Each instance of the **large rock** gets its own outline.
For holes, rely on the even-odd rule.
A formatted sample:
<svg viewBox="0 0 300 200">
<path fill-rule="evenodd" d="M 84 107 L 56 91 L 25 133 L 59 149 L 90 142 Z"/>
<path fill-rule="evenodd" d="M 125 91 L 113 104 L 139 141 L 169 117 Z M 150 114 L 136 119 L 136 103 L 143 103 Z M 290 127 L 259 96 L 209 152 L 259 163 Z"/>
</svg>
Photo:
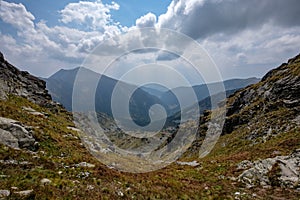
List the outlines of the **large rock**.
<svg viewBox="0 0 300 200">
<path fill-rule="evenodd" d="M 1 143 L 10 147 L 17 149 L 19 148 L 18 139 L 15 137 L 9 132 L 2 129 L 0 129 L 0 143 Z"/>
<path fill-rule="evenodd" d="M 13 193 L 23 197 L 26 196 L 28 196 L 34 192 L 33 190 L 26 190 L 22 191 L 15 192 Z"/>
<path fill-rule="evenodd" d="M 10 191 L 8 190 L 0 190 L 0 198 L 8 197 L 10 195 Z"/>
<path fill-rule="evenodd" d="M 0 143 L 9 146 L 13 148 L 25 148 L 31 150 L 37 150 L 38 145 L 33 137 L 32 132 L 29 128 L 24 126 L 19 122 L 15 120 L 7 118 L 1 117 L 0 118 Z"/>
<path fill-rule="evenodd" d="M 244 171 L 242 173 L 238 178 L 238 181 L 244 183 L 248 187 L 252 187 L 256 185 L 267 186 L 278 186 L 292 188 L 296 188 L 300 187 L 300 149 L 294 151 L 291 155 L 285 156 L 278 156 L 273 158 L 269 158 L 262 160 L 256 161 L 251 164 L 251 168 Z"/>
<path fill-rule="evenodd" d="M 43 178 L 40 182 L 42 186 L 48 185 L 51 184 L 52 181 L 50 179 L 44 178 Z"/>
</svg>

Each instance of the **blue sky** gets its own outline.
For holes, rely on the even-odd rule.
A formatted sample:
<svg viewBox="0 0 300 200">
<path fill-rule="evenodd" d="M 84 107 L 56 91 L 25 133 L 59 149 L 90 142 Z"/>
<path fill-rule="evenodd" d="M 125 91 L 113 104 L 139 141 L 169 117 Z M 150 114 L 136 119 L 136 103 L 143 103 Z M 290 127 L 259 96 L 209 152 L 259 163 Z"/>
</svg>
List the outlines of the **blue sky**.
<svg viewBox="0 0 300 200">
<path fill-rule="evenodd" d="M 127 1 L 117 0 L 118 1 L 114 1 L 120 5 L 120 10 L 118 11 L 113 11 L 112 13 L 112 17 L 117 21 L 124 25 L 129 27 L 135 25 L 135 21 L 141 16 L 145 15 L 150 12 L 151 12 L 157 16 L 158 16 L 166 12 L 167 10 L 168 5 L 170 4 L 171 0 L 131 0 Z M 106 0 L 105 3 L 110 3 L 111 1 Z"/>
<path fill-rule="evenodd" d="M 236 0 L 229 1 L 223 0 L 143 0 L 113 1 L 105 0 L 87 1 L 65 0 L 56 1 L 42 0 L 35 1 L 29 0 L 2 0 L 0 6 L 0 50 L 10 62 L 20 68 L 38 76 L 47 77 L 62 68 L 70 69 L 80 65 L 89 53 L 98 45 L 109 38 L 136 28 L 152 27 L 157 28 L 165 28 L 183 33 L 197 41 L 207 51 L 219 68 L 220 72 L 224 79 L 255 76 L 262 77 L 267 71 L 299 53 L 300 35 L 300 0 L 267 0 L 263 1 L 255 0 L 250 1 Z M 175 45 L 177 41 L 173 41 Z"/>
<path fill-rule="evenodd" d="M 135 25 L 135 21 L 141 16 L 151 12 L 159 16 L 167 11 L 167 6 L 170 4 L 171 0 L 163 0 L 165 1 L 157 0 L 135 0 L 123 1 L 117 0 L 113 1 L 120 5 L 121 9 L 117 11 L 112 11 L 111 14 L 113 19 L 121 23 L 121 24 L 129 27 Z M 12 0 L 7 0 L 7 2 L 21 3 L 26 6 L 27 9 L 36 17 L 36 21 L 45 20 L 49 26 L 53 26 L 59 24 L 60 15 L 58 11 L 63 9 L 67 5 L 70 3 L 75 3 L 79 1 L 73 0 L 61 0 L 53 2 L 54 1 L 44 0 L 33 1 L 31 0 L 18 0 L 20 1 Z M 105 4 L 109 4 L 112 2 L 108 0 L 104 0 L 103 3 Z"/>
</svg>

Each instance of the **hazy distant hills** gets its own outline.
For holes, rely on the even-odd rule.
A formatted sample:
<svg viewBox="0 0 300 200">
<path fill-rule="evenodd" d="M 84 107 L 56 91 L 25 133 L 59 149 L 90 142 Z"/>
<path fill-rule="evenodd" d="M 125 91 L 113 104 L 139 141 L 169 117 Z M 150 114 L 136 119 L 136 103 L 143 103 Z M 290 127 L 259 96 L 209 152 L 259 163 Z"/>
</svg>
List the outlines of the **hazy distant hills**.
<svg viewBox="0 0 300 200">
<path fill-rule="evenodd" d="M 57 72 L 50 77 L 45 80 L 47 84 L 47 88 L 53 99 L 53 100 L 58 102 L 65 106 L 67 110 L 72 111 L 72 99 L 73 85 L 79 68 L 75 68 L 70 70 L 61 70 Z M 112 116 L 111 103 L 112 92 L 114 88 L 118 81 L 112 78 L 102 75 L 96 73 L 90 70 L 84 68 L 80 68 L 81 70 L 85 70 L 85 73 L 89 76 L 96 76 L 101 77 L 99 81 L 97 86 L 97 90 L 95 96 L 95 108 L 97 112 L 101 112 Z M 155 104 L 162 104 L 162 102 L 156 97 L 139 88 L 134 91 L 134 93 L 130 100 L 130 113 L 133 118 L 138 124 L 143 125 L 149 123 L 148 111 L 151 106 Z M 131 84 L 123 83 L 119 83 L 125 96 L 131 89 L 137 87 Z"/>
<path fill-rule="evenodd" d="M 172 107 L 172 114 L 176 114 L 175 113 L 180 111 L 180 107 L 174 95 L 174 93 L 179 94 L 179 95 L 184 97 L 188 97 L 187 87 L 179 87 L 168 91 L 161 94 L 160 99 L 164 104 L 169 106 Z M 232 79 L 224 81 L 223 83 L 227 94 L 230 94 L 237 90 L 245 87 L 249 85 L 254 84 L 260 81 L 260 79 L 253 77 L 252 78 L 242 79 Z M 208 87 L 209 86 L 212 88 L 218 84 L 214 83 L 208 83 L 210 84 L 205 84 L 197 85 L 193 86 L 193 90 L 194 90 L 198 100 L 199 104 L 203 104 L 202 100 L 206 100 L 204 101 L 207 102 L 207 98 L 211 95 L 217 95 L 212 90 L 212 94 L 209 94 Z M 189 104 L 188 102 L 184 102 L 182 103 L 186 106 L 183 109 L 189 108 L 195 104 Z M 209 109 L 209 107 L 205 107 L 205 109 Z"/>
<path fill-rule="evenodd" d="M 147 125 L 150 121 L 148 114 L 150 107 L 155 104 L 161 104 L 166 110 L 169 120 L 180 119 L 180 106 L 175 94 L 177 94 L 188 97 L 187 87 L 180 87 L 169 90 L 161 86 L 153 84 L 155 85 L 149 85 L 143 86 L 135 90 L 130 100 L 130 106 L 129 108 L 131 116 L 135 121 L 137 123 L 141 125 Z M 67 110 L 72 111 L 72 94 L 74 81 L 79 68 L 76 68 L 69 70 L 60 70 L 50 77 L 45 79 L 47 87 L 54 101 L 61 103 Z M 107 76 L 98 74 L 85 68 L 80 68 L 80 69 L 84 70 L 92 76 L 101 76 L 95 96 L 96 101 L 95 102 L 96 111 L 104 113 L 112 117 L 111 102 L 112 91 L 118 82 L 118 80 L 111 78 Z M 246 79 L 233 79 L 224 81 L 225 88 L 230 94 L 239 89 L 251 84 L 257 83 L 260 80 L 256 78 L 250 78 Z M 192 88 L 195 92 L 199 105 L 202 105 L 201 110 L 209 109 L 209 103 L 207 98 L 209 94 L 207 85 L 203 84 L 194 86 Z M 126 93 L 137 86 L 123 82 L 122 82 L 121 83 L 122 91 L 125 98 Z M 185 107 L 183 109 L 191 108 L 196 102 L 190 105 L 184 102 Z"/>
</svg>

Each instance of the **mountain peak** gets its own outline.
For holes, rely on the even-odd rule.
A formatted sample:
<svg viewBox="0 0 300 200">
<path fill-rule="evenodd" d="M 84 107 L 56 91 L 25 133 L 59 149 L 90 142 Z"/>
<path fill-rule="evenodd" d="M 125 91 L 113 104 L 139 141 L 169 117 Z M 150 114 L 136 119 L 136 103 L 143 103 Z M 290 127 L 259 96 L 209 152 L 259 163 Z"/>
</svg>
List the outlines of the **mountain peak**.
<svg viewBox="0 0 300 200">
<path fill-rule="evenodd" d="M 56 72 L 49 77 L 48 79 L 59 79 L 67 74 L 71 74 L 76 75 L 77 73 L 80 68 L 81 67 L 74 67 L 76 68 L 68 69 L 61 69 Z"/>
</svg>

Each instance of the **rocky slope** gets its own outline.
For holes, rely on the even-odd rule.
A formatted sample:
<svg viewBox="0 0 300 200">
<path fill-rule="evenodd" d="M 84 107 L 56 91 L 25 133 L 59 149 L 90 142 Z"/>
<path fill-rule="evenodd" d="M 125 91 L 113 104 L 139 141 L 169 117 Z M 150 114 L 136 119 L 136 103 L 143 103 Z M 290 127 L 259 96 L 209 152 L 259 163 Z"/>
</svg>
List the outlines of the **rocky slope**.
<svg viewBox="0 0 300 200">
<path fill-rule="evenodd" d="M 9 63 L 5 60 L 3 55 L 0 51 L 0 99 L 6 99 L 8 94 L 12 94 L 26 98 L 35 103 L 40 105 L 44 105 L 48 104 L 52 97 L 48 93 L 46 89 L 46 85 L 45 81 L 39 79 L 33 76 L 27 72 L 18 70 L 18 69 Z"/>
<path fill-rule="evenodd" d="M 243 138 L 250 141 L 252 146 L 258 143 L 266 143 L 273 138 L 285 137 L 290 134 L 292 138 L 287 139 L 278 144 L 272 144 L 279 149 L 274 150 L 271 158 L 260 159 L 252 162 L 248 162 L 248 168 L 239 175 L 238 180 L 243 183 L 248 187 L 252 187 L 256 185 L 260 185 L 264 187 L 272 187 L 276 186 L 293 188 L 299 190 L 300 186 L 300 156 L 299 151 L 300 137 L 299 135 L 300 129 L 300 54 L 265 75 L 260 83 L 249 87 L 236 93 L 228 100 L 229 106 L 227 113 L 227 117 L 224 129 L 225 135 L 234 131 L 244 132 Z M 279 145 L 285 146 L 287 151 L 292 153 L 286 156 L 279 156 L 273 157 L 274 155 L 282 153 Z"/>
<path fill-rule="evenodd" d="M 11 95 L 19 96 L 27 99 L 35 104 L 52 108 L 52 109 L 58 106 L 58 105 L 51 101 L 51 97 L 46 89 L 46 83 L 38 78 L 31 75 L 27 72 L 21 71 L 15 67 L 5 60 L 3 55 L 0 51 L 0 100 L 8 100 Z M 0 117 L 0 143 L 1 143 L 15 149 L 26 149 L 34 151 L 38 150 L 38 143 L 33 136 L 33 131 L 30 126 L 26 126 L 17 120 L 12 119 L 3 117 Z M 48 114 L 44 113 L 38 112 L 31 108 L 23 106 L 21 110 L 25 113 L 29 113 L 43 118 Z"/>
<path fill-rule="evenodd" d="M 299 125 L 300 114 L 300 54 L 282 65 L 266 74 L 259 83 L 246 88 L 237 92 L 228 99 L 228 108 L 226 121 L 224 129 L 224 133 L 229 133 L 231 132 L 240 126 L 247 124 L 249 131 L 248 139 L 254 139 L 260 136 L 272 136 L 289 130 Z"/>
<path fill-rule="evenodd" d="M 277 187 L 282 188 L 293 188 L 295 192 L 299 190 L 300 186 L 299 182 L 300 178 L 300 156 L 299 152 L 300 144 L 300 54 L 272 70 L 263 77 L 261 81 L 257 83 L 240 90 L 229 96 L 227 100 L 227 110 L 225 123 L 223 129 L 223 133 L 212 153 L 223 160 L 229 159 L 234 163 L 229 174 L 236 177 L 232 179 L 240 183 L 245 187 L 252 188 L 260 187 L 273 189 Z M 207 129 L 207 123 L 210 118 L 210 111 L 205 111 L 200 121 L 198 140 L 195 141 L 187 156 L 196 155 L 201 145 Z"/>
</svg>

